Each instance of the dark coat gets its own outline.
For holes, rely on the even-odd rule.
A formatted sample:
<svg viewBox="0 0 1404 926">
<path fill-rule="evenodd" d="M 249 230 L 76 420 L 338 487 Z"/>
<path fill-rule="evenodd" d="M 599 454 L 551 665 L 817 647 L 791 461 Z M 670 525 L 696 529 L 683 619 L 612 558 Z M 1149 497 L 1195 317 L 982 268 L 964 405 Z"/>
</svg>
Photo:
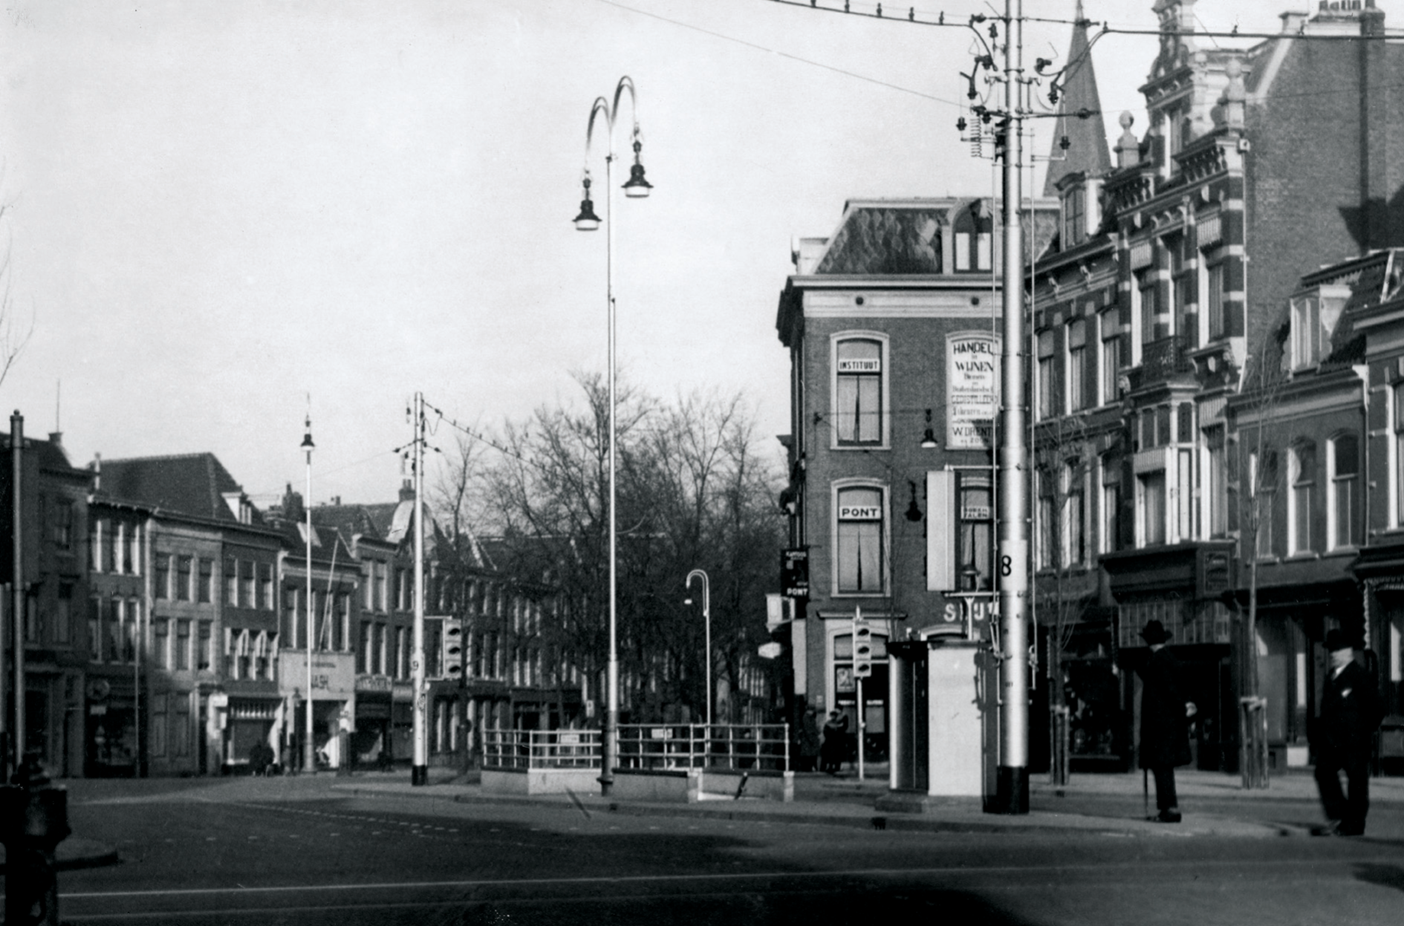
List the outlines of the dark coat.
<svg viewBox="0 0 1404 926">
<path fill-rule="evenodd" d="M 1351 757 L 1368 756 L 1372 745 L 1371 736 L 1384 715 L 1381 702 L 1372 674 L 1356 662 L 1350 662 L 1336 678 L 1328 676 L 1324 683 L 1319 715 L 1315 724 L 1312 743 L 1318 757 L 1341 761 Z"/>
<path fill-rule="evenodd" d="M 1147 769 L 1166 768 L 1187 765 L 1191 761 L 1185 700 L 1178 683 L 1179 663 L 1168 649 L 1162 648 L 1151 654 L 1149 661 L 1140 671 L 1143 682 L 1140 725 L 1139 767 Z"/>
</svg>

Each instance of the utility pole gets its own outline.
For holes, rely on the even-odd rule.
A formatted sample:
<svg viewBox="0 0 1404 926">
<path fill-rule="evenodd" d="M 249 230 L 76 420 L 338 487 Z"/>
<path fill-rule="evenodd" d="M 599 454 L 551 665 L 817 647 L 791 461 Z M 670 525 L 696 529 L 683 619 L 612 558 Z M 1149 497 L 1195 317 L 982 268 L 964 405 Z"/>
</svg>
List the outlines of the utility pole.
<svg viewBox="0 0 1404 926">
<path fill-rule="evenodd" d="M 24 648 L 25 634 L 26 589 L 24 579 L 23 549 L 22 472 L 23 468 L 24 418 L 16 409 L 11 418 L 13 534 L 13 560 L 11 641 L 13 656 L 13 765 L 17 770 L 23 764 L 26 745 L 25 728 L 26 718 Z"/>
<path fill-rule="evenodd" d="M 424 551 L 423 489 L 424 433 L 423 394 L 416 391 L 413 404 L 414 448 L 414 603 L 412 669 L 413 701 L 413 733 L 412 786 L 427 785 L 428 746 L 427 741 L 427 706 L 425 646 L 424 583 L 423 559 Z"/>
<path fill-rule="evenodd" d="M 996 783 L 995 812 L 1024 815 L 1029 809 L 1028 754 L 1029 639 L 1027 613 L 1029 592 L 1028 491 L 1025 438 L 1023 276 L 1021 220 L 1022 120 L 1022 0 L 1005 0 L 1004 86 L 1005 106 L 998 130 L 1004 134 L 1002 175 L 1004 251 L 1003 282 L 1002 397 L 1000 419 L 998 584 L 1000 633 L 1000 745 Z"/>
</svg>

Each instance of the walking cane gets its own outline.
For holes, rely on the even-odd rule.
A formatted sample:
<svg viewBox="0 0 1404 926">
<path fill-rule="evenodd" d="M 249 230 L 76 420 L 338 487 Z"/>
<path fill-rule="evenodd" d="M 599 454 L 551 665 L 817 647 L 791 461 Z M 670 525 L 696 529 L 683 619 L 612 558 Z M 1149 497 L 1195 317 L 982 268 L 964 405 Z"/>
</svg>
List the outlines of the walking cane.
<svg viewBox="0 0 1404 926">
<path fill-rule="evenodd" d="M 1143 814 L 1147 819 L 1149 818 L 1148 799 L 1148 770 L 1143 767 Z"/>
</svg>

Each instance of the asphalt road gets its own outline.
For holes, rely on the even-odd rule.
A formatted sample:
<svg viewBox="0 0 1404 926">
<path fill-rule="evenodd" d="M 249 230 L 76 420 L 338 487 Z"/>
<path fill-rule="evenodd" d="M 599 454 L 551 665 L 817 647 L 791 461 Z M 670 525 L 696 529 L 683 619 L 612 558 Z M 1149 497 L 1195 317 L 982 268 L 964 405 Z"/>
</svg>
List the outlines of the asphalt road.
<svg viewBox="0 0 1404 926">
<path fill-rule="evenodd" d="M 1224 923 L 1398 923 L 1404 920 L 1404 843 L 1383 839 L 1223 838 L 1141 837 L 1075 832 L 921 833 L 675 817 L 641 817 L 553 806 L 498 806 L 336 796 L 327 777 L 298 780 L 71 782 L 71 820 L 76 833 L 117 846 L 122 865 L 60 874 L 62 918 L 79 923 L 384 924 L 549 924 L 936 923 L 945 924 Z"/>
</svg>

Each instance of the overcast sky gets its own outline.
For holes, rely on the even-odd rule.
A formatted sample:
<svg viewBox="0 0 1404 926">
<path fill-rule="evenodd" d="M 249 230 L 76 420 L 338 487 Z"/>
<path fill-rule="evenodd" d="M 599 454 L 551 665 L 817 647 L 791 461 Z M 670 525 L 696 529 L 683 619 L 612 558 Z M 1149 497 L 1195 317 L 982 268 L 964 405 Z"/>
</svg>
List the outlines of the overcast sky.
<svg viewBox="0 0 1404 926">
<path fill-rule="evenodd" d="M 886 3 L 886 20 L 758 0 L 458 0 L 454 2 L 170 2 L 131 4 L 79 0 L 11 3 L 0 27 L 0 135 L 12 317 L 34 335 L 0 390 L 0 408 L 22 410 L 31 435 L 61 427 L 72 460 L 213 451 L 256 497 L 303 484 L 302 425 L 309 394 L 315 442 L 313 500 L 388 501 L 402 478 L 394 449 L 411 438 L 404 407 L 415 390 L 461 422 L 487 430 L 577 393 L 570 373 L 605 368 L 605 234 L 574 231 L 589 105 L 627 73 L 637 83 L 651 198 L 616 202 L 615 268 L 621 377 L 665 398 L 698 388 L 748 394 L 765 435 L 787 431 L 787 359 L 773 326 L 794 235 L 830 235 L 847 198 L 976 195 L 992 190 L 991 162 L 971 159 L 955 128 L 974 42 L 969 31 L 892 20 L 910 5 Z M 1093 50 L 1110 133 L 1124 108 L 1144 123 L 1138 92 L 1154 56 L 1154 38 L 1108 35 Z M 1276 30 L 1282 2 L 1202 0 L 1196 12 L 1209 29 Z M 1086 0 L 1087 16 L 1119 27 L 1155 29 L 1152 1 Z M 1055 23 L 1029 26 L 1025 57 L 1063 58 L 1070 27 Z M 1026 14 L 1070 19 L 1073 0 L 1026 0 Z M 965 0 L 944 7 L 952 23 L 989 7 Z M 602 181 L 604 145 L 599 137 L 588 163 Z M 1404 26 L 1404 0 L 1390 0 L 1389 25 Z M 615 137 L 623 153 L 629 119 L 627 102 Z"/>
</svg>

